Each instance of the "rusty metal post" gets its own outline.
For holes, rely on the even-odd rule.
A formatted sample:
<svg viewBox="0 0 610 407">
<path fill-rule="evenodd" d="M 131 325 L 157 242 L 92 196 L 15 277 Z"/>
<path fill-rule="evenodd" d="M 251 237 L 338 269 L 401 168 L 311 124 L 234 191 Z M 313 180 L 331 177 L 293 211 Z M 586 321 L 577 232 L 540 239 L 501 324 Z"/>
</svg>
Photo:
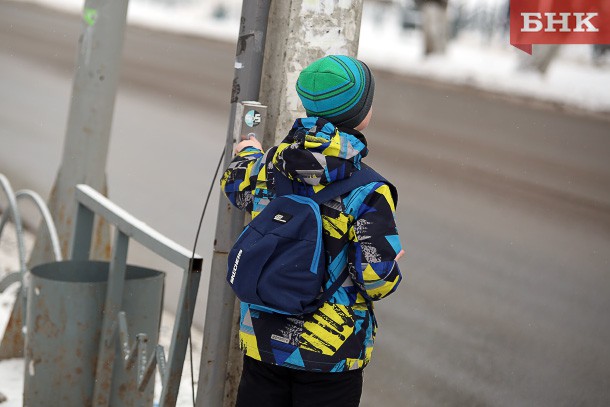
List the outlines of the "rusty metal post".
<svg viewBox="0 0 610 407">
<path fill-rule="evenodd" d="M 209 287 L 196 405 L 200 407 L 209 406 L 221 406 L 232 401 L 225 399 L 225 394 L 235 395 L 240 366 L 232 363 L 228 371 L 229 354 L 239 354 L 239 348 L 230 348 L 232 333 L 238 328 L 233 322 L 236 298 L 225 280 L 228 254 L 233 243 L 243 227 L 244 214 L 231 206 L 227 200 L 221 196 L 216 227 L 216 232 Z M 269 9 L 271 0 L 244 0 L 242 5 L 241 21 L 235 60 L 235 73 L 232 92 L 230 117 L 225 146 L 224 169 L 228 166 L 232 158 L 232 151 L 235 140 L 235 126 L 237 105 L 241 102 L 258 100 Z"/>
<path fill-rule="evenodd" d="M 113 373 L 115 353 L 115 336 L 118 313 L 122 310 L 122 303 L 127 265 L 127 256 L 129 237 L 120 230 L 116 230 L 113 251 L 112 260 L 110 264 L 108 276 L 108 284 L 102 322 L 98 356 L 95 377 L 96 384 L 94 388 L 93 401 L 93 405 L 98 406 L 109 406 L 113 377 Z"/>
<path fill-rule="evenodd" d="M 85 0 L 82 17 L 82 33 L 80 37 L 69 113 L 61 163 L 48 203 L 56 225 L 64 259 L 68 254 L 68 247 L 73 229 L 73 222 L 76 211 L 75 185 L 81 183 L 87 184 L 106 195 L 107 186 L 105 169 L 107 159 L 116 92 L 118 85 L 121 57 L 128 4 L 128 0 Z M 39 234 L 30 259 L 30 266 L 52 261 L 48 241 L 45 235 Z M 92 258 L 109 259 L 110 247 L 108 228 L 104 227 L 97 234 L 92 251 Z"/>
</svg>

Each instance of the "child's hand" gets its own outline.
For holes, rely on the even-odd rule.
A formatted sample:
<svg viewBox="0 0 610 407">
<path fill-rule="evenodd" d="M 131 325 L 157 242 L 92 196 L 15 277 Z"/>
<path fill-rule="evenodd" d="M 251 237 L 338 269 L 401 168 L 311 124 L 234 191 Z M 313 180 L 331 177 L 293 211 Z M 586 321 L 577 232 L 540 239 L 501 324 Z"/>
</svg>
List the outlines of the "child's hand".
<svg viewBox="0 0 610 407">
<path fill-rule="evenodd" d="M 403 251 L 402 249 L 397 255 L 395 259 L 395 261 L 398 261 L 405 253 L 404 249 Z"/>
<path fill-rule="evenodd" d="M 252 135 L 253 136 L 249 136 L 249 139 L 246 139 L 239 142 L 235 147 L 234 152 L 238 153 L 242 150 L 247 147 L 254 147 L 262 151 L 262 146 L 260 142 Z"/>
</svg>

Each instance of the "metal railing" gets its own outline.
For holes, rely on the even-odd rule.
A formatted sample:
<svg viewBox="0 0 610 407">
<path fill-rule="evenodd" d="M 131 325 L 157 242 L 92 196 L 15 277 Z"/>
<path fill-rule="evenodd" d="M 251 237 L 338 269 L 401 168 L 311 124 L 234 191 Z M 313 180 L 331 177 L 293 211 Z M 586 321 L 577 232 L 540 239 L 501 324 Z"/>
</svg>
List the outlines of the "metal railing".
<svg viewBox="0 0 610 407">
<path fill-rule="evenodd" d="M 137 357 L 137 388 L 144 389 L 157 365 L 159 369 L 162 385 L 162 392 L 158 406 L 175 406 L 177 398 L 198 289 L 203 259 L 169 239 L 132 216 L 89 186 L 80 184 L 76 186 L 76 198 L 78 205 L 75 229 L 70 251 L 73 260 L 89 260 L 94 221 L 94 215 L 98 215 L 115 226 L 115 236 L 108 278 L 108 282 L 97 364 L 93 399 L 96 406 L 108 405 L 112 380 L 112 367 L 115 341 L 119 339 L 123 357 L 123 367 L 128 370 L 133 368 Z M 130 238 L 135 240 L 145 247 L 184 270 L 168 358 L 166 367 L 165 353 L 162 346 L 158 345 L 148 359 L 146 352 L 147 335 L 138 333 L 133 344 L 130 344 L 125 315 L 121 308 L 128 244 Z"/>
<path fill-rule="evenodd" d="M 11 217 L 15 226 L 19 263 L 19 272 L 24 273 L 27 269 L 26 251 L 23 236 L 23 224 L 21 214 L 18 205 L 19 201 L 23 201 L 28 200 L 32 202 L 41 216 L 43 224 L 48 232 L 52 247 L 54 257 L 57 262 L 62 260 L 61 250 L 57 233 L 52 217 L 46 204 L 39 194 L 31 190 L 25 189 L 14 192 L 8 179 L 2 174 L 0 174 L 0 186 L 8 200 L 8 205 L 7 209 L 2 211 L 2 215 L 0 218 L 0 237 L 1 237 L 5 227 Z M 0 288 L 3 284 L 0 281 Z M 4 291 L 0 289 L 0 292 Z"/>
<path fill-rule="evenodd" d="M 0 276 L 0 293 L 4 292 L 11 284 L 21 281 L 21 286 L 0 344 L 0 359 L 23 356 L 23 328 L 26 322 L 23 316 L 27 299 L 26 295 L 28 291 L 24 289 L 26 282 L 25 278 L 27 270 L 27 255 L 24 240 L 24 230 L 20 208 L 18 204 L 23 201 L 31 201 L 41 216 L 41 226 L 46 227 L 56 262 L 62 260 L 59 240 L 53 219 L 43 199 L 36 192 L 26 189 L 20 190 L 15 192 L 6 176 L 0 173 L 0 188 L 6 197 L 8 202 L 7 208 L 2 208 L 2 215 L 0 219 L 0 239 L 8 222 L 12 220 L 15 230 L 19 270 L 10 272 L 4 276 Z"/>
</svg>

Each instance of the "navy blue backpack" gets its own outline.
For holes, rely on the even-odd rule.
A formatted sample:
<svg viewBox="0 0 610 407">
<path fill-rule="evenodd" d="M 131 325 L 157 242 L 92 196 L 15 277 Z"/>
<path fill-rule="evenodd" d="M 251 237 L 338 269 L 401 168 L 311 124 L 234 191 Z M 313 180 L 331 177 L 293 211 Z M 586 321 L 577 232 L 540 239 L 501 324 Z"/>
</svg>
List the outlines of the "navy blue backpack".
<svg viewBox="0 0 610 407">
<path fill-rule="evenodd" d="M 313 312 L 329 299 L 343 283 L 348 276 L 347 267 L 342 275 L 325 290 L 323 288 L 327 274 L 326 256 L 323 243 L 323 230 L 320 209 L 321 204 L 371 182 L 382 181 L 393 187 L 382 176 L 366 165 L 361 164 L 362 169 L 355 172 L 347 179 L 331 183 L 313 196 L 309 197 L 293 194 L 292 181 L 278 171 L 274 171 L 276 197 L 246 226 L 229 253 L 228 261 L 227 280 L 239 299 L 263 310 L 290 315 L 300 315 Z"/>
</svg>

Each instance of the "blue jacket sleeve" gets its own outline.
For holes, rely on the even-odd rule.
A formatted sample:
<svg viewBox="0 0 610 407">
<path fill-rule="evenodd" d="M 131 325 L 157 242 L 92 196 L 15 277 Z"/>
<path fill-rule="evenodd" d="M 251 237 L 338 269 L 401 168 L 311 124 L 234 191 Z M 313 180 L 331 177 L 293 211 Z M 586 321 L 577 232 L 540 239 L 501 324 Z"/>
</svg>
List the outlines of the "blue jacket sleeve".
<svg viewBox="0 0 610 407">
<path fill-rule="evenodd" d="M 370 301 L 378 300 L 387 296 L 394 292 L 401 280 L 402 276 L 395 258 L 402 249 L 395 221 L 395 205 L 389 187 L 383 183 L 379 183 L 374 190 L 369 193 L 361 204 L 354 222 L 350 231 L 351 244 L 348 253 L 348 265 L 352 279 L 360 289 L 360 295 Z"/>
<path fill-rule="evenodd" d="M 257 148 L 251 147 L 246 147 L 235 156 L 225 172 L 221 180 L 221 187 L 224 193 L 233 205 L 242 210 L 252 211 L 253 203 L 253 191 L 256 185 L 257 176 L 262 162 L 263 152 Z"/>
</svg>

